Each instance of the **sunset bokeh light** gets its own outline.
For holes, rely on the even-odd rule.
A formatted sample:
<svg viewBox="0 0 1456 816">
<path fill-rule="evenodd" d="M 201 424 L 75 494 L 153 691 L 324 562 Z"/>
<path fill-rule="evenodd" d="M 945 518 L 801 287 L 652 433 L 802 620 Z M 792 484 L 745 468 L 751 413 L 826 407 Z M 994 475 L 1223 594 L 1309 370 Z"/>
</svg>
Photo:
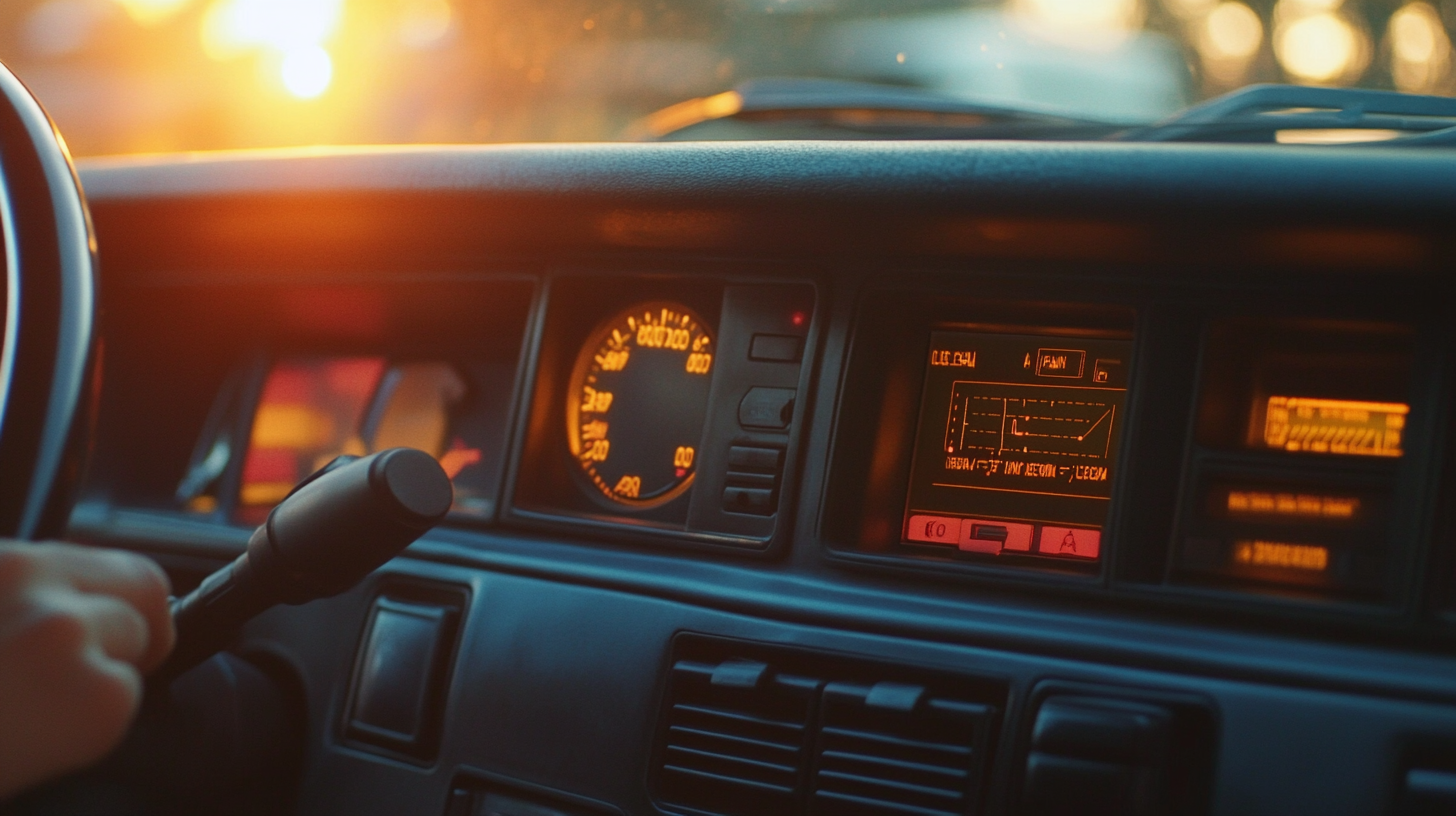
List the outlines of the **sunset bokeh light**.
<svg viewBox="0 0 1456 816">
<path fill-rule="evenodd" d="M 688 100 L 714 98 L 751 79 L 771 77 L 815 77 L 918 87 L 970 100 L 1056 111 L 1079 117 L 1129 123 L 1153 121 L 1192 103 L 1253 82 L 1287 82 L 1449 94 L 1456 90 L 1451 34 L 1456 21 L 1455 0 L 666 0 L 15 0 L 0 5 L 0 57 L 36 91 L 78 155 L 303 145 L 592 141 L 644 138 L 653 114 Z"/>
</svg>

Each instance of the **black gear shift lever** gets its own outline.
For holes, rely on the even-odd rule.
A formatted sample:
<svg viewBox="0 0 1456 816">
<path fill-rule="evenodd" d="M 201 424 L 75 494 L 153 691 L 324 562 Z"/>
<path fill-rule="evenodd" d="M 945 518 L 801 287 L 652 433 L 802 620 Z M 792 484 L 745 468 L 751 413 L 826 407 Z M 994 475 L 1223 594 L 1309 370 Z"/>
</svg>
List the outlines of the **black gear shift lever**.
<svg viewBox="0 0 1456 816">
<path fill-rule="evenodd" d="M 176 646 L 166 662 L 148 679 L 165 683 L 219 651 L 243 623 L 277 603 L 300 604 L 345 592 L 442 520 L 453 502 L 452 482 L 432 456 L 411 448 L 393 448 L 361 458 L 340 457 L 298 485 L 254 532 L 243 555 L 205 579 L 192 593 L 172 603 L 173 618 L 177 633 Z"/>
</svg>

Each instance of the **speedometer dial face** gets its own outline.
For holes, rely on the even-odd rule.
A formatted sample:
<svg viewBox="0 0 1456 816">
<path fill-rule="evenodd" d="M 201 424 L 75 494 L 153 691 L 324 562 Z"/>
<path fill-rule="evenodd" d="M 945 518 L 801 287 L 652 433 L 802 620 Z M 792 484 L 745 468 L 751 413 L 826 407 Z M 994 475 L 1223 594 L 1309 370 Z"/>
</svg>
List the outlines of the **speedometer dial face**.
<svg viewBox="0 0 1456 816">
<path fill-rule="evenodd" d="M 691 486 L 704 425 L 715 345 L 708 327 L 689 307 L 673 302 L 647 302 L 625 310 L 598 328 L 581 348 L 571 379 L 566 410 L 569 449 L 595 492 L 619 507 L 642 509 L 661 505 L 684 493 Z"/>
</svg>

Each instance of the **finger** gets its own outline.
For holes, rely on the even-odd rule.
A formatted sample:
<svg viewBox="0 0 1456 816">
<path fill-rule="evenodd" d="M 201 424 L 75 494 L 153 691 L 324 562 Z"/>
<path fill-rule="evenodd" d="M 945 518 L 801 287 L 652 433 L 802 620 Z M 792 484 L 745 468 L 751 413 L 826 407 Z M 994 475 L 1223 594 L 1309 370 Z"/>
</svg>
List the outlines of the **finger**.
<svg viewBox="0 0 1456 816">
<path fill-rule="evenodd" d="M 51 552 L 48 557 L 54 576 L 69 583 L 80 591 L 112 596 L 131 604 L 145 619 L 149 635 L 149 649 L 135 664 L 144 672 L 159 664 L 171 650 L 175 637 L 168 599 L 170 583 L 164 571 L 151 559 L 124 551 L 92 548 L 58 543 L 41 545 Z"/>
<path fill-rule="evenodd" d="M 46 600 L 42 614 L 71 616 L 83 624 L 84 639 L 82 648 L 90 660 L 101 666 L 100 656 L 135 665 L 148 653 L 150 642 L 149 626 L 144 617 L 130 604 L 113 596 L 66 591 L 53 591 Z"/>
</svg>

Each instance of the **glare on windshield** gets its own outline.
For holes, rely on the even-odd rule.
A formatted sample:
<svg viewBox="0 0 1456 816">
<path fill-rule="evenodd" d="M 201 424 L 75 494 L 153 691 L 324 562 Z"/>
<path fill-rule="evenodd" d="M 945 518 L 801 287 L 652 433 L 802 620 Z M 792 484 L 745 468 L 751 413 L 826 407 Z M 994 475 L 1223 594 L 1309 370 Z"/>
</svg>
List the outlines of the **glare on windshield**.
<svg viewBox="0 0 1456 816">
<path fill-rule="evenodd" d="M 0 5 L 0 57 L 37 93 L 78 155 L 324 144 L 461 143 L 616 140 L 641 136 L 644 118 L 686 100 L 712 97 L 750 81 L 771 78 L 835 79 L 924 90 L 951 98 L 1117 124 L 1148 123 L 1201 100 L 1254 82 L 1366 87 L 1445 95 L 1456 89 L 1450 32 L 1456 27 L 1456 0 L 1005 0 L 994 2 L 923 0 L 10 0 Z"/>
</svg>

